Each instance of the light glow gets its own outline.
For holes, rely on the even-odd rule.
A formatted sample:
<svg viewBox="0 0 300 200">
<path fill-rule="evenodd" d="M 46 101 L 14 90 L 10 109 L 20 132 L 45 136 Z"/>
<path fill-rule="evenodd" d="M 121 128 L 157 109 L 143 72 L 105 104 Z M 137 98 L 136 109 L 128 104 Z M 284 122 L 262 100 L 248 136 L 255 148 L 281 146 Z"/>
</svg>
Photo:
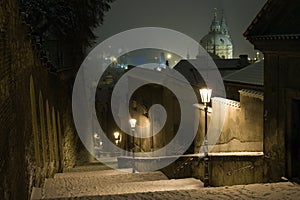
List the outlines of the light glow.
<svg viewBox="0 0 300 200">
<path fill-rule="evenodd" d="M 100 138 L 98 134 L 96 133 L 95 132 L 94 137 L 95 139 L 99 139 Z"/>
<path fill-rule="evenodd" d="M 111 56 L 110 59 L 112 62 L 116 62 L 117 60 L 117 58 L 113 56 Z"/>
</svg>

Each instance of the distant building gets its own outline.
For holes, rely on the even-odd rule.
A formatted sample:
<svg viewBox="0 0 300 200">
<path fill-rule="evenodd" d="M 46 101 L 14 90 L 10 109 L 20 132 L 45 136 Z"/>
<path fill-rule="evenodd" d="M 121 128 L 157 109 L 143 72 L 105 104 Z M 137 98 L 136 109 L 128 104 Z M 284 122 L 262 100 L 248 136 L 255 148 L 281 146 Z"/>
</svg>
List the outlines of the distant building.
<svg viewBox="0 0 300 200">
<path fill-rule="evenodd" d="M 174 66 L 174 70 L 175 69 L 185 76 L 187 80 L 189 80 L 191 84 L 198 87 L 206 85 L 205 84 L 201 76 L 194 66 L 195 65 L 202 65 L 199 63 L 203 62 L 203 59 L 208 59 L 204 57 L 199 57 L 196 59 L 181 60 L 178 64 Z M 220 73 L 221 77 L 224 77 L 228 75 L 238 71 L 249 65 L 248 59 L 247 55 L 240 55 L 240 57 L 239 58 L 229 59 L 213 58 L 213 61 L 217 67 L 217 68 Z"/>
<path fill-rule="evenodd" d="M 200 41 L 201 46 L 210 54 L 213 56 L 211 57 L 216 57 L 226 59 L 231 59 L 233 56 L 233 45 L 231 40 L 226 22 L 224 15 L 222 17 L 220 21 L 219 20 L 217 16 L 217 12 L 215 9 L 215 12 L 213 20 L 211 24 L 209 33 L 203 37 Z M 201 51 L 199 51 L 199 56 L 201 56 Z"/>
<path fill-rule="evenodd" d="M 165 50 L 149 48 L 144 48 L 146 49 L 140 49 L 125 53 L 121 56 L 117 58 L 113 55 L 103 55 L 104 60 L 106 60 L 106 64 L 108 64 L 112 61 L 114 61 L 113 63 L 113 67 L 125 69 L 127 69 L 129 65 L 138 66 L 140 66 L 144 68 L 153 69 L 164 69 L 167 67 L 167 63 L 171 69 L 175 64 L 177 64 L 180 59 L 182 59 L 182 57 L 178 55 L 173 52 L 170 52 Z"/>
</svg>

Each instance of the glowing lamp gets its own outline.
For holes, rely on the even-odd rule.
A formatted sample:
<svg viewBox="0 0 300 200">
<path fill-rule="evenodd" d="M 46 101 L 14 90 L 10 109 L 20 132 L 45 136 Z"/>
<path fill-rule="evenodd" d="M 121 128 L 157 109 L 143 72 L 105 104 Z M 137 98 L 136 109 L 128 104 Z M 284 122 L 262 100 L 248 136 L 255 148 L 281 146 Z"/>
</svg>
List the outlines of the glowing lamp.
<svg viewBox="0 0 300 200">
<path fill-rule="evenodd" d="M 203 88 L 199 90 L 200 92 L 202 102 L 205 103 L 205 104 L 210 102 L 212 91 L 212 89 L 207 88 Z"/>
<path fill-rule="evenodd" d="M 132 119 L 129 120 L 129 121 L 131 128 L 135 128 L 136 124 L 136 122 L 137 120 L 132 118 Z"/>
<path fill-rule="evenodd" d="M 115 139 L 118 140 L 120 135 L 121 134 L 117 131 L 113 133 Z"/>
</svg>

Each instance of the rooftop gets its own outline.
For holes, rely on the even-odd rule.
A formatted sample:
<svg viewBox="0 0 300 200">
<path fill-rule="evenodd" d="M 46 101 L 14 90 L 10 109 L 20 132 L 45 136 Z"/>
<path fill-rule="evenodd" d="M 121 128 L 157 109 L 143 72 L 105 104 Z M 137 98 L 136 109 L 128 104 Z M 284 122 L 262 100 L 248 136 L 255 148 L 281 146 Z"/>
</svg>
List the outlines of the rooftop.
<svg viewBox="0 0 300 200">
<path fill-rule="evenodd" d="M 299 39 L 300 35 L 300 29 L 299 25 L 300 19 L 300 11 L 299 13 L 300 5 L 300 1 L 296 0 L 283 1 L 281 0 L 268 0 L 264 6 L 252 22 L 244 34 L 245 37 L 250 40 L 288 40 Z"/>
<path fill-rule="evenodd" d="M 264 63 L 262 60 L 261 62 L 257 62 L 250 65 L 240 70 L 228 75 L 224 77 L 224 81 L 229 82 L 233 82 L 245 84 L 250 84 L 254 85 L 263 86 L 264 84 Z"/>
</svg>

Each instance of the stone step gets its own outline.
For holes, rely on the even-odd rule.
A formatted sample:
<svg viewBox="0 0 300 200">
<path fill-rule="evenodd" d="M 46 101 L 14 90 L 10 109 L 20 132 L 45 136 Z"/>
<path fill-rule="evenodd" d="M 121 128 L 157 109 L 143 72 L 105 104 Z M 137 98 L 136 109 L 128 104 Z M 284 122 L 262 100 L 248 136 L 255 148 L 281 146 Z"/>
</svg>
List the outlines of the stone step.
<svg viewBox="0 0 300 200">
<path fill-rule="evenodd" d="M 42 199 L 42 188 L 33 187 L 32 190 L 30 198 L 30 200 L 37 200 Z"/>
<path fill-rule="evenodd" d="M 119 181 L 112 181 L 108 179 L 104 181 L 100 179 L 92 179 L 87 177 L 82 179 L 80 178 L 75 182 L 70 182 L 68 181 L 64 183 L 66 185 L 57 184 L 55 181 L 51 184 L 45 187 L 43 193 L 43 199 L 91 199 L 99 197 L 103 197 L 109 195 L 116 195 L 127 196 L 134 193 L 143 193 L 169 191 L 189 190 L 198 189 L 203 187 L 203 183 L 193 178 L 181 179 L 163 180 L 159 180 L 138 182 L 134 181 L 130 182 L 126 182 L 126 180 L 119 179 Z M 132 176 L 143 174 L 144 173 L 138 174 L 129 174 Z M 55 180 L 61 180 L 59 179 L 52 179 Z M 98 180 L 95 182 L 93 181 Z"/>
</svg>

